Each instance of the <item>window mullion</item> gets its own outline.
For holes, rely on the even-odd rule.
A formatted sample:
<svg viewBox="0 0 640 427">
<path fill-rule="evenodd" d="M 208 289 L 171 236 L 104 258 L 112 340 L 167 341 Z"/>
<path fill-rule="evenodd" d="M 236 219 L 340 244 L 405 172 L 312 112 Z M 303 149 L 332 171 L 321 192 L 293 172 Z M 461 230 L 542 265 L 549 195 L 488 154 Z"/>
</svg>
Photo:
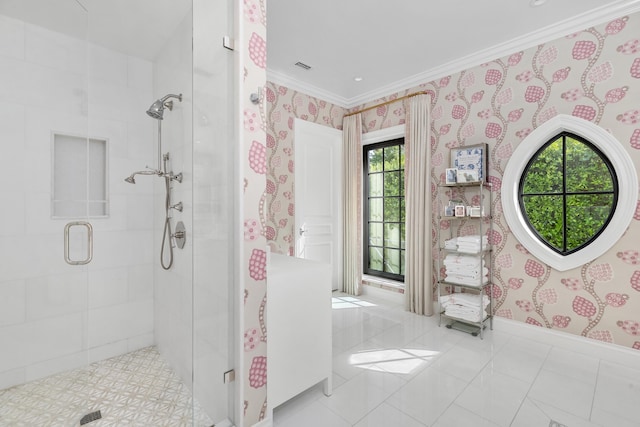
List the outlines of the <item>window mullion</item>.
<svg viewBox="0 0 640 427">
<path fill-rule="evenodd" d="M 567 167 L 566 160 L 567 162 L 566 153 L 566 135 L 563 135 L 562 140 L 562 169 L 563 167 L 562 176 L 562 197 L 563 201 L 562 206 L 563 210 L 562 217 L 563 223 L 562 230 L 563 252 L 567 252 L 567 183 Z"/>
</svg>

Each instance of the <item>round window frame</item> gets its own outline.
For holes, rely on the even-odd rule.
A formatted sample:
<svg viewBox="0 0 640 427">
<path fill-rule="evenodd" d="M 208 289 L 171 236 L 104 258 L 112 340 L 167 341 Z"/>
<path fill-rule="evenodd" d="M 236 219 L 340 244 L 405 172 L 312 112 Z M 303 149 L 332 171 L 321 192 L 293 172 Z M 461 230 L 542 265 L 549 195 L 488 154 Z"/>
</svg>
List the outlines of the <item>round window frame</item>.
<svg viewBox="0 0 640 427">
<path fill-rule="evenodd" d="M 531 132 L 515 149 L 505 169 L 502 185 L 502 206 L 505 219 L 516 239 L 534 256 L 557 271 L 566 271 L 583 265 L 606 253 L 625 233 L 633 217 L 637 202 L 638 184 L 637 173 L 631 157 L 620 142 L 611 134 L 601 127 L 583 119 L 567 115 L 558 115 L 544 123 Z M 559 254 L 548 247 L 529 227 L 521 210 L 518 196 L 520 180 L 530 159 L 552 138 L 562 132 L 571 132 L 587 140 L 600 150 L 611 163 L 618 178 L 618 198 L 614 214 L 605 229 L 588 245 L 579 250 L 566 255 Z"/>
<path fill-rule="evenodd" d="M 565 256 L 583 249 L 588 245 L 592 244 L 596 241 L 598 236 L 607 228 L 614 216 L 617 205 L 619 190 L 619 181 L 616 172 L 615 167 L 604 153 L 594 144 L 583 137 L 572 132 L 564 131 L 558 133 L 553 136 L 536 151 L 523 169 L 520 179 L 518 194 L 518 201 L 520 205 L 520 209 L 527 224 L 532 230 L 539 240 L 553 251 L 563 256 Z M 591 237 L 576 248 L 563 250 L 554 247 L 552 243 L 545 239 L 539 231 L 533 225 L 526 212 L 525 204 L 523 198 L 523 189 L 526 177 L 533 163 L 544 150 L 559 139 L 568 137 L 574 139 L 586 146 L 599 157 L 604 164 L 610 175 L 612 186 L 612 190 L 606 193 L 613 196 L 612 202 L 606 219 L 600 228 Z M 566 189 L 564 187 L 560 193 L 556 192 L 552 195 L 558 196 L 567 197 Z"/>
</svg>

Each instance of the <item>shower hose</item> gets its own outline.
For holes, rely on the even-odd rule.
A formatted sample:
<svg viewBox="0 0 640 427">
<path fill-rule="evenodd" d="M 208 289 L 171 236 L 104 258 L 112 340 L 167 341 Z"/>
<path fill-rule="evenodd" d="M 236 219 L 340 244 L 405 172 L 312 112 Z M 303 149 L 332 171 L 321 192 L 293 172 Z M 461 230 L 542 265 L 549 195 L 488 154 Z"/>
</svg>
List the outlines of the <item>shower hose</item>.
<svg viewBox="0 0 640 427">
<path fill-rule="evenodd" d="M 171 243 L 171 239 L 172 233 L 170 219 L 170 183 L 171 179 L 170 176 L 165 174 L 164 176 L 165 180 L 165 220 L 162 241 L 160 257 L 161 265 L 164 270 L 169 270 L 173 263 L 173 247 Z M 169 261 L 167 265 L 165 265 L 164 256 L 164 250 L 168 243 L 169 255 Z M 166 170 L 166 163 L 165 168 Z"/>
</svg>

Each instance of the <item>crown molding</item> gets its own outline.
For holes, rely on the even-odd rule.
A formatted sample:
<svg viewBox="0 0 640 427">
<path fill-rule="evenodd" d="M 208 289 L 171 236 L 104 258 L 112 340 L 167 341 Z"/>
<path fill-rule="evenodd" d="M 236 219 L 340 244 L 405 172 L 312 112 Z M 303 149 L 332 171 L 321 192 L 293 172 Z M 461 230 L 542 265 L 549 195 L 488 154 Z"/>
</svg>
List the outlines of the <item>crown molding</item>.
<svg viewBox="0 0 640 427">
<path fill-rule="evenodd" d="M 325 90 L 313 85 L 305 83 L 280 72 L 267 68 L 267 81 L 280 85 L 285 86 L 290 89 L 302 92 L 306 94 L 331 103 L 340 107 L 347 108 L 346 106 L 349 105 L 349 99 L 338 95 L 332 92 Z"/>
<path fill-rule="evenodd" d="M 525 35 L 477 52 L 384 86 L 351 98 L 346 98 L 329 91 L 296 80 L 281 73 L 267 69 L 267 79 L 276 83 L 332 103 L 341 107 L 349 109 L 395 93 L 403 91 L 482 64 L 540 44 L 545 43 L 628 14 L 640 12 L 640 0 L 621 0 L 615 3 L 600 7 L 593 10 L 540 29 Z"/>
</svg>

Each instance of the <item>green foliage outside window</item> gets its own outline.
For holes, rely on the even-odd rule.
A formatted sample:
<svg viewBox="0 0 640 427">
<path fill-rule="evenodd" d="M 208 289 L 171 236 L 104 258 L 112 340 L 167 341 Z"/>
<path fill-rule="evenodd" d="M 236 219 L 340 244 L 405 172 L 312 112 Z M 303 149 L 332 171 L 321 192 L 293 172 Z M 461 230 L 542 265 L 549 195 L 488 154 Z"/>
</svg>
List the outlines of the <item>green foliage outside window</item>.
<svg viewBox="0 0 640 427">
<path fill-rule="evenodd" d="M 400 139 L 367 146 L 364 153 L 365 187 L 365 222 L 364 227 L 365 241 L 369 249 L 364 251 L 364 273 L 404 281 L 405 214 L 404 209 L 404 139 Z"/>
<path fill-rule="evenodd" d="M 578 136 L 566 132 L 559 135 L 544 145 L 532 159 L 526 169 L 521 181 L 519 198 L 523 212 L 530 226 L 542 240 L 555 251 L 564 254 L 574 252 L 590 243 L 604 228 L 613 214 L 617 198 L 617 180 L 610 163 L 594 146 Z"/>
</svg>

